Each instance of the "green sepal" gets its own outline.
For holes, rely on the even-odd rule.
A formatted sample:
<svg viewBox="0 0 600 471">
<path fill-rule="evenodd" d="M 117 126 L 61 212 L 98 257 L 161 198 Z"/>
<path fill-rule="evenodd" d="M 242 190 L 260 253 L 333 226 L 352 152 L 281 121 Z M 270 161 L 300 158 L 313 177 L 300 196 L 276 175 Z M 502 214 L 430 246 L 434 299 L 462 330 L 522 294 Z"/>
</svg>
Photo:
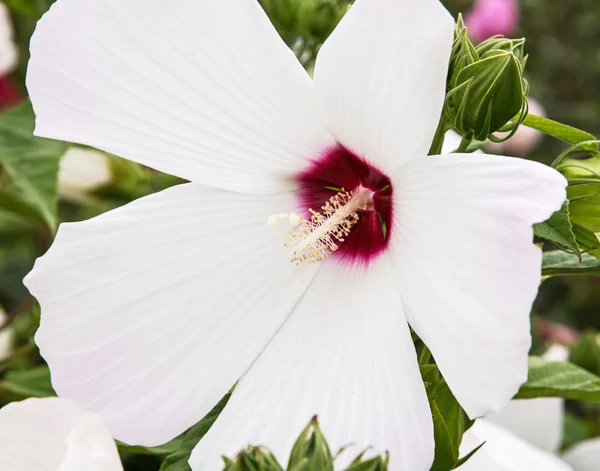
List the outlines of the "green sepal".
<svg viewBox="0 0 600 471">
<path fill-rule="evenodd" d="M 283 469 L 272 454 L 265 447 L 258 447 L 248 446 L 233 459 L 223 457 L 224 463 L 223 471 L 283 471 Z"/>
<path fill-rule="evenodd" d="M 327 442 L 319 426 L 316 415 L 301 433 L 294 445 L 288 462 L 287 471 L 310 471 L 314 470 L 333 471 L 333 464 L 334 460 Z"/>
</svg>

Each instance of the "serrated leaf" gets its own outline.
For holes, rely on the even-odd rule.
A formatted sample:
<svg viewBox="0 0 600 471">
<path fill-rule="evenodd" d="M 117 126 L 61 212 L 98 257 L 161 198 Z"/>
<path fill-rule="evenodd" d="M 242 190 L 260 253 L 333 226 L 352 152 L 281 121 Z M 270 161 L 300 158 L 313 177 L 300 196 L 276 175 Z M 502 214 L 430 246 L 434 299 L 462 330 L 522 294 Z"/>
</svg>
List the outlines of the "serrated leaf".
<svg viewBox="0 0 600 471">
<path fill-rule="evenodd" d="M 562 140 L 573 145 L 588 141 L 595 140 L 595 137 L 589 133 L 567 125 L 545 118 L 529 114 L 524 121 L 522 125 L 535 129 L 551 136 Z M 598 144 L 591 144 L 589 148 L 594 150 L 598 148 Z"/>
<path fill-rule="evenodd" d="M 11 191 L 13 199 L 17 192 L 23 202 L 35 210 L 41 220 L 54 231 L 57 225 L 57 181 L 60 159 L 67 150 L 67 144 L 63 142 L 39 138 L 33 135 L 35 117 L 30 102 L 26 102 L 18 107 L 0 115 L 0 166 L 8 176 L 11 183 L 0 191 Z"/>
<path fill-rule="evenodd" d="M 56 396 L 51 384 L 50 377 L 50 372 L 47 365 L 41 366 L 26 370 L 8 372 L 0 382 L 0 391 L 4 391 L 25 397 L 41 397 Z"/>
<path fill-rule="evenodd" d="M 160 471 L 192 471 L 188 463 L 192 452 L 200 440 L 208 431 L 212 426 L 226 405 L 231 395 L 227 394 L 205 417 L 183 434 L 180 447 L 176 452 L 168 456 L 161 466 Z"/>
<path fill-rule="evenodd" d="M 528 380 L 521 387 L 515 398 L 520 399 L 528 399 L 540 397 L 560 397 L 568 399 L 576 399 L 592 401 L 600 401 L 600 377 L 593 374 L 571 363 L 565 362 L 551 362 L 538 357 L 529 357 L 529 365 Z"/>
<path fill-rule="evenodd" d="M 547 221 L 533 225 L 535 235 L 543 239 L 553 242 L 559 246 L 567 248 L 580 255 L 580 250 L 576 239 L 570 219 L 569 210 L 569 201 L 567 200 L 559 211 L 555 212 Z"/>
<path fill-rule="evenodd" d="M 600 260 L 589 254 L 582 254 L 581 261 L 577 255 L 568 253 L 558 250 L 554 251 L 544 252 L 542 266 L 542 276 L 574 275 L 581 275 L 600 274 Z"/>
</svg>

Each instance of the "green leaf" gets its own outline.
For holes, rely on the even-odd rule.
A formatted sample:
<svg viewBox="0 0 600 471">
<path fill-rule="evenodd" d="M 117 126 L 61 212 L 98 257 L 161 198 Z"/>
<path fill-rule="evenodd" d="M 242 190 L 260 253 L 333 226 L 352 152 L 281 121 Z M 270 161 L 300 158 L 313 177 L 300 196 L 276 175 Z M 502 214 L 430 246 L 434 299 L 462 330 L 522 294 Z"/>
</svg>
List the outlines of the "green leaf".
<svg viewBox="0 0 600 471">
<path fill-rule="evenodd" d="M 600 260 L 589 254 L 582 254 L 581 262 L 577 255 L 568 253 L 558 250 L 554 251 L 544 252 L 542 266 L 542 276 L 574 275 L 581 275 L 600 274 Z"/>
<path fill-rule="evenodd" d="M 8 372 L 0 383 L 0 391 L 4 391 L 25 397 L 41 397 L 56 396 L 52 387 L 50 379 L 50 372 L 47 366 L 44 365 L 27 370 Z"/>
<path fill-rule="evenodd" d="M 200 440 L 208 431 L 214 423 L 226 405 L 230 397 L 230 392 L 200 421 L 183 434 L 180 448 L 174 453 L 168 456 L 161 466 L 160 471 L 192 471 L 188 463 L 192 451 Z"/>
<path fill-rule="evenodd" d="M 589 133 L 567 125 L 545 118 L 544 118 L 530 114 L 524 120 L 523 125 L 540 131 L 553 137 L 557 138 L 574 145 L 583 142 L 595 140 L 595 137 Z M 597 149 L 598 145 L 591 145 L 592 148 Z"/>
<path fill-rule="evenodd" d="M 459 460 L 459 449 L 463 434 L 473 423 L 468 417 L 452 393 L 446 382 L 440 376 L 437 365 L 424 365 L 420 367 L 423 380 L 427 386 L 427 394 L 429 399 L 433 417 L 435 445 L 435 460 L 430 471 L 451 471 Z"/>
<path fill-rule="evenodd" d="M 600 182 L 593 182 L 574 184 L 571 183 L 567 189 L 567 193 L 570 203 L 570 219 L 573 226 L 574 233 L 581 247 L 598 258 L 600 258 Z"/>
<path fill-rule="evenodd" d="M 555 212 L 547 221 L 533 225 L 535 235 L 546 240 L 553 242 L 559 246 L 567 248 L 580 255 L 580 250 L 573 232 L 573 227 L 570 221 L 569 210 L 569 201 L 567 200 L 559 211 Z"/>
<path fill-rule="evenodd" d="M 181 445 L 182 437 L 177 437 L 177 438 L 163 445 L 154 447 L 133 446 L 117 441 L 119 452 L 139 455 L 162 456 L 170 455 L 178 451 Z"/>
<path fill-rule="evenodd" d="M 10 184 L 2 188 L 1 192 L 10 191 L 12 201 L 17 193 L 25 205 L 31 206 L 41 220 L 54 231 L 58 223 L 57 216 L 57 183 L 60 159 L 67 150 L 67 143 L 34 137 L 33 133 L 35 117 L 30 103 L 26 102 L 18 107 L 0 115 L 0 165 L 10 180 Z"/>
<path fill-rule="evenodd" d="M 569 361 L 574 364 L 600 377 L 600 334 L 596 331 L 587 331 L 572 348 L 570 352 Z"/>
<path fill-rule="evenodd" d="M 483 442 L 470 452 L 466 455 L 458 460 L 454 468 L 452 469 L 456 469 L 458 468 L 464 464 L 477 452 L 487 443 Z"/>
<path fill-rule="evenodd" d="M 520 399 L 528 399 L 540 397 L 560 397 L 570 399 L 576 399 L 592 401 L 600 401 L 600 377 L 593 374 L 577 366 L 567 362 L 551 362 L 538 357 L 530 357 L 528 379 L 521 387 L 515 398 Z"/>
</svg>

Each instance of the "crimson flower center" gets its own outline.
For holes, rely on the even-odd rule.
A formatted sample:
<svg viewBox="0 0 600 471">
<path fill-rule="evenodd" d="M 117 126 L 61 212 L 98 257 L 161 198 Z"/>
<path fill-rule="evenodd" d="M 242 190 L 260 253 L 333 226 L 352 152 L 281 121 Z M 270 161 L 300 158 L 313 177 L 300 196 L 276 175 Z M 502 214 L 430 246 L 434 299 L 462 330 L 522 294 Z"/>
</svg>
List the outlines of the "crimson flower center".
<svg viewBox="0 0 600 471">
<path fill-rule="evenodd" d="M 364 159 L 339 144 L 338 146 L 329 149 L 313 161 L 310 167 L 296 176 L 299 187 L 299 203 L 302 213 L 294 223 L 294 228 L 290 235 L 295 262 L 299 263 L 303 261 L 318 262 L 330 256 L 335 259 L 363 263 L 368 263 L 383 252 L 388 246 L 393 225 L 393 189 L 391 179 Z"/>
</svg>

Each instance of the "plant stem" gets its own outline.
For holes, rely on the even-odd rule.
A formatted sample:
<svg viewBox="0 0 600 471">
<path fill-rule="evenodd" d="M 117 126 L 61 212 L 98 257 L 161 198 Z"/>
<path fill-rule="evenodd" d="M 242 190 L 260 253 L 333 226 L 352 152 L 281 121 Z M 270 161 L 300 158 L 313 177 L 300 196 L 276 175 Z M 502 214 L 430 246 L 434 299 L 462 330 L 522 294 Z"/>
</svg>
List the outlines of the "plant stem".
<svg viewBox="0 0 600 471">
<path fill-rule="evenodd" d="M 472 142 L 472 138 L 463 137 L 459 146 L 455 152 L 458 153 L 465 153 Z"/>
<path fill-rule="evenodd" d="M 430 149 L 428 155 L 438 155 L 442 153 L 442 150 L 446 132 L 451 128 L 447 124 L 443 116 L 440 120 Z"/>
</svg>

